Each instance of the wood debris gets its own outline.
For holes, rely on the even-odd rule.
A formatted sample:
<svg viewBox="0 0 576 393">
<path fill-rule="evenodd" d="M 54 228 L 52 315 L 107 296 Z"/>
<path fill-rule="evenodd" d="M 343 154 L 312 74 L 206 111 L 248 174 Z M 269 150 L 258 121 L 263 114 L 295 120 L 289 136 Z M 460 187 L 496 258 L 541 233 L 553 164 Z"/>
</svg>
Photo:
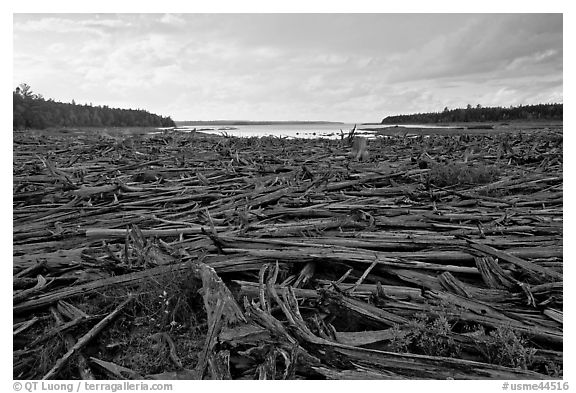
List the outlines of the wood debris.
<svg viewBox="0 0 576 393">
<path fill-rule="evenodd" d="M 563 377 L 563 217 L 562 130 L 550 129 L 466 135 L 393 136 L 368 140 L 350 155 L 348 140 L 220 137 L 171 131 L 153 135 L 84 133 L 15 133 L 13 178 L 14 378 L 287 379 L 539 379 Z"/>
</svg>

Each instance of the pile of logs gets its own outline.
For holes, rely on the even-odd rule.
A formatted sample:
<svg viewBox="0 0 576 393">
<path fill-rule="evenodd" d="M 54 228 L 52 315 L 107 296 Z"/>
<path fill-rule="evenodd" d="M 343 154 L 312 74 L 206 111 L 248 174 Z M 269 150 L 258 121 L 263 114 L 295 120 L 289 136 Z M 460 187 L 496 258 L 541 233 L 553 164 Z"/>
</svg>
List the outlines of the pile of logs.
<svg viewBox="0 0 576 393">
<path fill-rule="evenodd" d="M 13 177 L 14 378 L 299 379 L 529 379 L 562 377 L 563 309 L 562 247 L 563 219 L 562 130 L 532 130 L 528 132 L 459 135 L 393 136 L 368 140 L 368 155 L 357 162 L 345 140 L 219 137 L 173 131 L 151 135 L 65 134 L 15 133 Z M 175 311 L 170 323 L 160 323 L 155 309 L 142 307 L 144 293 L 168 297 L 188 281 L 196 284 L 188 295 L 170 299 L 161 307 L 167 313 L 189 302 L 197 326 Z M 158 341 L 157 355 L 167 358 L 161 369 L 135 369 L 135 351 L 126 336 Z M 490 180 L 469 175 L 467 182 L 441 183 L 438 176 L 449 167 L 464 173 L 492 173 Z M 121 327 L 128 330 L 123 338 L 115 336 Z M 523 355 L 519 364 L 506 359 Z"/>
</svg>

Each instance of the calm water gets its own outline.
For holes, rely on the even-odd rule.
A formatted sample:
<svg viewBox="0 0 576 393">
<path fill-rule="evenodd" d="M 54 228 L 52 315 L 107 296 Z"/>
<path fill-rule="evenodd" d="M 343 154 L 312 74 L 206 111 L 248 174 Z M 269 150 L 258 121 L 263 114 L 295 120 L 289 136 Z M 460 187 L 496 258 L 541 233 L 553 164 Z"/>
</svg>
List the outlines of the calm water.
<svg viewBox="0 0 576 393">
<path fill-rule="evenodd" d="M 239 125 L 227 126 L 201 125 L 181 127 L 176 129 L 186 132 L 196 129 L 201 132 L 220 135 L 225 134 L 230 136 L 247 137 L 275 136 L 279 137 L 300 138 L 340 138 L 340 132 L 343 131 L 345 135 L 354 127 L 354 124 L 277 124 L 272 125 Z"/>
<path fill-rule="evenodd" d="M 225 135 L 243 137 L 253 137 L 272 136 L 294 138 L 305 138 L 310 139 L 317 138 L 340 139 L 342 130 L 346 136 L 355 125 L 351 123 L 329 123 L 327 124 L 284 124 L 262 125 L 241 125 L 223 126 L 210 124 L 178 127 L 176 130 L 184 132 L 189 132 L 193 130 L 205 133 L 220 135 Z M 379 124 L 373 125 L 363 125 L 357 124 L 357 134 L 371 138 L 375 137 L 375 131 L 364 131 L 358 129 L 365 128 L 382 128 L 388 126 Z M 401 127 L 433 128 L 436 126 L 426 125 L 402 125 Z"/>
</svg>

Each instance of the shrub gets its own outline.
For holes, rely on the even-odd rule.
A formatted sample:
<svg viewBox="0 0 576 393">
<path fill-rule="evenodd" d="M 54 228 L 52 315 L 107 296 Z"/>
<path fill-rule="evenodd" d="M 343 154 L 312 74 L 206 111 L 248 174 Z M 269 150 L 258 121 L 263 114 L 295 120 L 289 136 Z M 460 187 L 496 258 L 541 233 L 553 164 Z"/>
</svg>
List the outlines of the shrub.
<svg viewBox="0 0 576 393">
<path fill-rule="evenodd" d="M 460 347 L 450 336 L 452 328 L 446 315 L 440 314 L 435 316 L 422 313 L 417 313 L 414 319 L 410 320 L 405 329 L 401 329 L 397 326 L 393 326 L 393 337 L 391 340 L 391 346 L 394 351 L 399 352 L 405 352 L 421 354 L 433 356 L 456 357 L 460 355 Z"/>
<path fill-rule="evenodd" d="M 505 366 L 519 368 L 526 370 L 534 363 L 534 356 L 537 351 L 533 348 L 526 347 L 528 343 L 526 339 L 519 335 L 511 327 L 499 327 L 488 334 L 488 339 L 483 345 L 482 351 L 489 363 Z"/>
<path fill-rule="evenodd" d="M 490 183 L 498 179 L 500 175 L 498 168 L 481 164 L 477 166 L 470 166 L 466 164 L 459 164 L 452 163 L 444 165 L 437 164 L 433 166 L 429 174 L 429 182 L 437 186 L 442 187 L 463 184 L 483 184 Z"/>
</svg>

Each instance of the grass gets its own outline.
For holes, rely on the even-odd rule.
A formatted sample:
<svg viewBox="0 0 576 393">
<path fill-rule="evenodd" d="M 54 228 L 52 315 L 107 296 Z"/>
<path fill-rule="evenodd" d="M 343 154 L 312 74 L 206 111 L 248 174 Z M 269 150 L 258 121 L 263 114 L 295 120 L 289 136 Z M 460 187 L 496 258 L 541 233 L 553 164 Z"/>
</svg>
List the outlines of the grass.
<svg viewBox="0 0 576 393">
<path fill-rule="evenodd" d="M 480 164 L 474 166 L 466 164 L 456 163 L 448 163 L 450 164 L 442 165 L 436 164 L 432 166 L 429 176 L 428 181 L 437 186 L 444 187 L 458 185 L 473 184 L 485 184 L 493 182 L 499 179 L 500 175 L 499 169 L 495 166 L 491 166 Z"/>
<path fill-rule="evenodd" d="M 167 275 L 157 279 L 150 279 L 141 283 L 137 291 L 138 295 L 124 317 L 118 319 L 102 337 L 103 341 L 120 343 L 120 350 L 106 348 L 100 353 L 103 358 L 129 368 L 143 375 L 158 373 L 178 369 L 170 358 L 168 346 L 156 338 L 158 333 L 167 333 L 175 345 L 177 354 L 185 368 L 193 368 L 196 364 L 198 352 L 202 349 L 207 328 L 202 296 L 200 294 L 201 284 L 192 273 L 180 275 Z"/>
<path fill-rule="evenodd" d="M 14 364 L 19 363 L 23 364 L 13 376 L 14 379 L 41 379 L 54 365 L 58 359 L 64 355 L 67 351 L 63 335 L 59 334 L 36 346 L 30 350 L 23 349 L 22 356 L 15 356 L 13 359 Z M 41 336 L 52 327 L 48 321 L 42 321 L 31 328 L 25 337 L 30 341 Z M 76 358 L 72 358 L 69 362 L 65 364 L 58 375 L 62 379 L 71 379 L 75 373 L 74 369 L 76 362 Z M 14 348 L 21 346 L 14 342 Z"/>
<path fill-rule="evenodd" d="M 135 299 L 125 310 L 122 315 L 115 320 L 82 351 L 87 358 L 91 356 L 129 368 L 143 376 L 179 369 L 170 357 L 168 344 L 158 338 L 158 333 L 167 334 L 175 344 L 176 352 L 183 366 L 187 368 L 194 368 L 199 354 L 203 347 L 207 328 L 203 299 L 199 291 L 203 284 L 190 273 L 178 275 L 174 274 L 145 280 L 132 287 L 111 287 L 95 296 L 78 297 L 75 306 L 87 313 L 103 317 L 131 294 L 137 294 Z M 57 336 L 38 347 L 40 351 L 31 364 L 22 371 L 22 377 L 28 379 L 39 379 L 49 371 L 66 350 L 62 336 Z M 77 377 L 76 359 L 72 358 L 59 374 L 60 378 L 73 379 Z M 94 324 L 86 324 L 71 332 L 75 338 L 85 334 Z M 38 325 L 39 333 L 48 327 Z"/>
<path fill-rule="evenodd" d="M 451 333 L 461 333 L 460 330 L 469 331 L 469 326 L 456 323 L 449 308 L 445 306 L 436 312 L 428 313 L 424 312 L 418 313 L 404 326 L 396 325 L 392 327 L 393 336 L 390 342 L 390 350 L 400 353 L 411 353 L 432 356 L 438 356 L 454 358 L 462 358 L 463 353 L 469 349 L 465 349 L 451 337 Z M 553 363 L 540 364 L 536 359 L 537 350 L 531 346 L 528 339 L 510 327 L 498 327 L 487 334 L 482 326 L 478 325 L 473 330 L 477 330 L 477 337 L 476 352 L 484 362 L 497 365 L 525 370 L 533 370 L 556 378 L 562 375 L 562 365 Z"/>
</svg>

